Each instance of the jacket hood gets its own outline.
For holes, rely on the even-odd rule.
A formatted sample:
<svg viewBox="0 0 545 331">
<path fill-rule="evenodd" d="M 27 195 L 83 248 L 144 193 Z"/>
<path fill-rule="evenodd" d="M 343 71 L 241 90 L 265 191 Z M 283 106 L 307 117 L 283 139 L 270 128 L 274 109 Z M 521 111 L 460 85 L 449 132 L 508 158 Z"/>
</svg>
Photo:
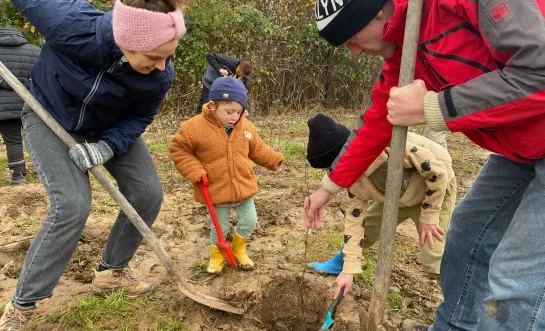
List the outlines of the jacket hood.
<svg viewBox="0 0 545 331">
<path fill-rule="evenodd" d="M 19 31 L 9 27 L 0 27 L 0 46 L 9 47 L 11 47 L 23 45 L 28 43 L 28 42 Z"/>
</svg>

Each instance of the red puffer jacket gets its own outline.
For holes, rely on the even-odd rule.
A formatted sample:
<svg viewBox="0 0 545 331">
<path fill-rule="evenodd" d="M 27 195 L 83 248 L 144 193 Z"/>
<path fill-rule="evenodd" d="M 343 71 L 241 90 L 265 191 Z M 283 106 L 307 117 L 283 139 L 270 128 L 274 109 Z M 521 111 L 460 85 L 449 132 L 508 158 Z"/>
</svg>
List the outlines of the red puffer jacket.
<svg viewBox="0 0 545 331">
<path fill-rule="evenodd" d="M 517 162 L 530 163 L 545 156 L 545 0 L 516 1 L 507 3 L 500 0 L 426 0 L 424 5 L 415 73 L 415 78 L 423 80 L 429 90 L 437 92 L 443 118 L 450 131 L 461 132 L 479 146 L 502 155 Z M 391 141 L 392 126 L 387 120 L 387 104 L 390 88 L 398 84 L 402 42 L 406 18 L 407 0 L 395 0 L 395 12 L 386 28 L 383 39 L 394 42 L 400 46 L 393 57 L 386 60 L 380 76 L 372 91 L 371 103 L 328 174 L 329 190 L 334 186 L 348 188 L 353 184 Z"/>
</svg>

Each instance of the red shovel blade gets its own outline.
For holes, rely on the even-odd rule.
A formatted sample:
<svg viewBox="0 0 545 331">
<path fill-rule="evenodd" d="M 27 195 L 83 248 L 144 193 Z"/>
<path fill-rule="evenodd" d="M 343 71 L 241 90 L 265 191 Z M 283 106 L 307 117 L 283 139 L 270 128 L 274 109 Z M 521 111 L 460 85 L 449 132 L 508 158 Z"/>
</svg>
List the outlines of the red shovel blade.
<svg viewBox="0 0 545 331">
<path fill-rule="evenodd" d="M 198 183 L 205 197 L 206 203 L 213 222 L 215 228 L 218 235 L 218 239 L 216 243 L 216 246 L 227 263 L 230 267 L 237 268 L 236 260 L 232 251 L 231 245 L 226 241 L 219 223 L 207 188 L 208 184 L 208 180 L 206 175 L 203 175 L 201 180 Z"/>
<path fill-rule="evenodd" d="M 234 268 L 237 268 L 237 264 L 230 244 L 225 239 L 221 240 L 217 239 L 219 240 L 216 243 L 216 245 L 228 265 Z"/>
</svg>

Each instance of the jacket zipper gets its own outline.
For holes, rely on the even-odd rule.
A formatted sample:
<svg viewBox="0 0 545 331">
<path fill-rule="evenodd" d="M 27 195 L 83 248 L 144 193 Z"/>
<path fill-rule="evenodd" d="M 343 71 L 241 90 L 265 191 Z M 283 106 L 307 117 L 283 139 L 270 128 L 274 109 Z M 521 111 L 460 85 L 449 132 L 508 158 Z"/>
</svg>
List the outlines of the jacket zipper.
<svg viewBox="0 0 545 331">
<path fill-rule="evenodd" d="M 75 131 L 79 130 L 82 126 L 87 105 L 95 94 L 99 86 L 103 76 L 106 72 L 111 74 L 114 70 L 116 65 L 122 65 L 122 57 L 113 63 L 107 70 L 101 70 L 97 76 L 93 85 L 90 91 L 85 98 L 82 105 L 80 109 L 80 114 L 77 127 L 76 126 Z"/>
<path fill-rule="evenodd" d="M 430 73 L 439 85 L 448 85 L 449 83 L 448 81 L 435 71 L 435 70 L 430 64 L 428 60 L 426 59 L 424 54 L 422 54 L 422 56 L 424 64 L 424 69 Z"/>
</svg>

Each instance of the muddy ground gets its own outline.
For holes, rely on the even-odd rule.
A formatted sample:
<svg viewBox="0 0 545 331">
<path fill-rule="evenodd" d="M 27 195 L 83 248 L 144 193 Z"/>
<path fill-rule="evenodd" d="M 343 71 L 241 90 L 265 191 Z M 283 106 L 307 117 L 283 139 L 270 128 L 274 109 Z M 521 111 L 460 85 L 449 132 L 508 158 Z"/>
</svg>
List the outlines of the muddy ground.
<svg viewBox="0 0 545 331">
<path fill-rule="evenodd" d="M 118 208 L 96 181 L 92 178 L 93 198 L 92 212 L 78 246 L 52 298 L 40 302 L 31 326 L 35 330 L 268 330 L 319 330 L 335 287 L 335 277 L 319 275 L 307 269 L 301 283 L 305 262 L 305 228 L 302 218 L 302 202 L 305 196 L 317 187 L 323 173 L 307 166 L 304 158 L 308 116 L 281 115 L 254 119 L 265 142 L 285 154 L 287 161 L 279 173 L 256 167 L 260 191 L 255 198 L 259 222 L 248 249 L 256 264 L 256 270 L 245 272 L 227 268 L 222 276 L 212 277 L 205 273 L 209 250 L 207 209 L 193 201 L 191 186 L 179 176 L 168 158 L 168 143 L 179 122 L 162 116 L 144 135 L 153 155 L 165 192 L 163 207 L 153 229 L 184 276 L 199 287 L 246 310 L 242 316 L 231 315 L 204 307 L 185 298 L 169 280 L 164 269 L 145 241 L 130 264 L 134 275 L 156 284 L 155 291 L 144 299 L 121 295 L 98 299 L 91 291 L 92 268 L 97 262 Z M 29 184 L 21 187 L 0 187 L 0 303 L 7 302 L 13 293 L 24 256 L 33 236 L 48 211 L 47 197 L 29 161 Z M 398 227 L 393 270 L 384 327 L 388 330 L 398 330 L 399 321 L 408 316 L 426 322 L 432 322 L 435 309 L 441 299 L 441 291 L 437 282 L 426 277 L 419 260 L 416 230 L 410 220 Z M 364 273 L 358 276 L 354 288 L 339 307 L 333 330 L 359 330 L 359 312 L 367 310 L 372 286 L 377 247 L 365 251 Z M 340 247 L 345 197 L 343 192 L 329 204 L 324 230 L 309 232 L 306 262 L 330 258 Z M 486 154 L 469 143 L 462 135 L 449 135 L 448 141 L 459 183 L 459 198 L 464 194 L 486 158 Z M 9 176 L 4 146 L 0 144 L 0 186 Z M 335 112 L 331 114 L 351 128 L 357 120 L 355 116 Z"/>
</svg>

